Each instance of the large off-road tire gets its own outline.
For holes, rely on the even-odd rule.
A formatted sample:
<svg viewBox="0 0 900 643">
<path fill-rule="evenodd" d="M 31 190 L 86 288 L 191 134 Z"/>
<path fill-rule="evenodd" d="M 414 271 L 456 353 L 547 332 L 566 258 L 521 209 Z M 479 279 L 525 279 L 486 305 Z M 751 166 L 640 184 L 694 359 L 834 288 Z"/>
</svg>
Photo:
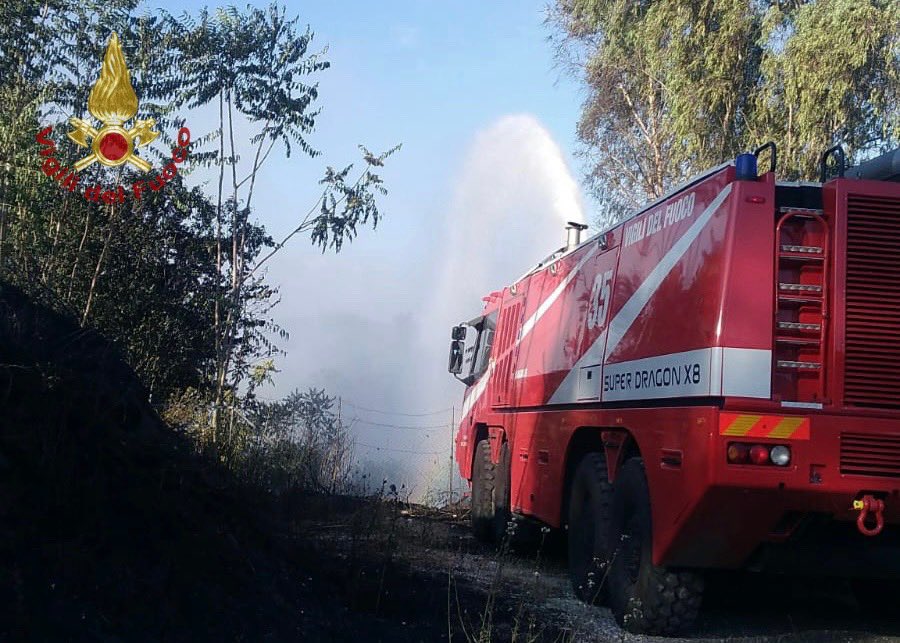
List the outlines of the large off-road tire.
<svg viewBox="0 0 900 643">
<path fill-rule="evenodd" d="M 620 626 L 633 633 L 672 635 L 682 632 L 692 626 L 698 614 L 703 592 L 703 579 L 698 573 L 655 566 L 652 561 L 652 527 L 649 489 L 642 459 L 633 457 L 624 464 L 615 479 L 610 516 L 610 540 L 609 603 L 615 617 Z"/>
<path fill-rule="evenodd" d="M 513 533 L 507 533 L 509 525 L 512 519 L 510 500 L 511 472 L 511 454 L 508 442 L 504 442 L 501 446 L 499 460 L 494 468 L 495 476 L 493 497 L 494 501 L 493 532 L 494 542 L 501 546 L 505 539 L 510 545 L 514 544 Z"/>
<path fill-rule="evenodd" d="M 578 464 L 571 483 L 568 504 L 568 560 L 570 577 L 575 594 L 582 600 L 590 604 L 601 604 L 606 601 L 607 589 L 609 512 L 612 496 L 612 486 L 609 482 L 605 453 L 589 453 Z"/>
<path fill-rule="evenodd" d="M 494 499 L 495 481 L 495 466 L 492 462 L 490 444 L 485 438 L 476 444 L 472 470 L 471 525 L 475 538 L 483 542 L 492 542 L 495 531 L 494 519 L 495 511 Z"/>
</svg>

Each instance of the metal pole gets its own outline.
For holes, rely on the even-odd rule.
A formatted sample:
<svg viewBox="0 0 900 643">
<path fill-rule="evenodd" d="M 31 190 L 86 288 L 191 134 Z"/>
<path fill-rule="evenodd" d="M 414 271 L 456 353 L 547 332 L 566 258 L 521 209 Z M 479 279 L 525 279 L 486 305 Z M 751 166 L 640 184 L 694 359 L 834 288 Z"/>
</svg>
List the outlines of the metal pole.
<svg viewBox="0 0 900 643">
<path fill-rule="evenodd" d="M 336 456 L 332 466 L 331 494 L 335 492 L 338 473 L 338 466 L 343 466 L 343 462 L 339 465 L 338 465 Z M 339 435 L 345 436 L 342 423 L 342 396 L 339 395 L 338 400 L 337 418 Z M 344 453 L 341 453 L 341 460 L 343 460 Z M 332 452 L 334 452 L 334 448 L 332 445 Z"/>
</svg>

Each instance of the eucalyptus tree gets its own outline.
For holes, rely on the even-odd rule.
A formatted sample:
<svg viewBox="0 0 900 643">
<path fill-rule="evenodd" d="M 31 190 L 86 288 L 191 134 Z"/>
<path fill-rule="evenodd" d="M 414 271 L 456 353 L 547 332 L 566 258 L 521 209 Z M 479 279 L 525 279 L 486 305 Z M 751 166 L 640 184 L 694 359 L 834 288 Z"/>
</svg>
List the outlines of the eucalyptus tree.
<svg viewBox="0 0 900 643">
<path fill-rule="evenodd" d="M 897 143 L 899 133 L 897 102 L 900 79 L 900 4 L 890 0 L 804 0 L 784 2 L 733 0 L 631 1 L 625 0 L 558 0 L 549 15 L 559 37 L 558 55 L 583 82 L 588 92 L 578 127 L 589 185 L 619 214 L 657 196 L 690 175 L 771 139 L 778 143 L 783 174 L 793 178 L 814 176 L 815 155 L 839 140 L 848 145 L 851 156 Z"/>
<path fill-rule="evenodd" d="M 793 178 L 812 178 L 816 176 L 818 155 L 831 144 L 843 142 L 851 155 L 858 157 L 871 151 L 884 151 L 900 143 L 900 4 L 894 0 L 821 0 L 814 2 L 773 4 L 763 16 L 763 34 L 764 52 L 760 67 L 760 83 L 754 96 L 755 108 L 749 123 L 750 133 L 758 139 L 777 140 L 785 169 Z"/>
</svg>

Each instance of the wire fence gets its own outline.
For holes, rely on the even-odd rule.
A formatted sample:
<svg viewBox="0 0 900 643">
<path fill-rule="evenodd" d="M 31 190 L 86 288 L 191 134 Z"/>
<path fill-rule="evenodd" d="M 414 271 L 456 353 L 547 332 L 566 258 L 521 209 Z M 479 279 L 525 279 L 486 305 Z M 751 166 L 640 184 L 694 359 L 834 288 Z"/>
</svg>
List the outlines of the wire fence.
<svg viewBox="0 0 900 643">
<path fill-rule="evenodd" d="M 356 441 L 353 445 L 364 447 L 378 451 L 383 451 L 422 455 L 440 455 L 446 452 L 442 450 L 432 451 L 422 451 L 381 446 L 368 444 Z"/>
<path fill-rule="evenodd" d="M 445 456 L 449 467 L 446 489 L 437 493 L 453 498 L 454 491 L 455 461 L 453 443 L 453 437 L 456 427 L 456 407 L 452 406 L 430 411 L 401 411 L 375 408 L 338 396 L 335 410 L 342 423 L 350 430 L 353 437 L 353 447 L 365 450 L 370 454 L 382 453 L 386 454 L 391 453 L 418 456 Z M 358 436 L 374 437 L 373 434 L 383 430 L 413 433 L 430 443 L 417 449 L 415 444 L 407 444 L 405 439 L 403 445 L 385 444 L 377 444 L 372 441 L 360 441 L 354 438 Z M 405 418 L 432 418 L 436 421 L 442 414 L 447 421 L 439 423 L 419 423 L 404 421 Z M 442 449 L 427 448 L 433 446 L 441 431 L 446 431 L 447 448 Z M 258 400 L 272 403 L 280 400 L 257 395 Z"/>
<path fill-rule="evenodd" d="M 347 400 L 343 400 L 343 404 L 364 412 L 368 412 L 385 415 L 391 415 L 405 417 L 425 417 L 449 413 L 453 410 L 453 407 L 432 411 L 413 413 L 375 409 L 363 406 Z"/>
</svg>

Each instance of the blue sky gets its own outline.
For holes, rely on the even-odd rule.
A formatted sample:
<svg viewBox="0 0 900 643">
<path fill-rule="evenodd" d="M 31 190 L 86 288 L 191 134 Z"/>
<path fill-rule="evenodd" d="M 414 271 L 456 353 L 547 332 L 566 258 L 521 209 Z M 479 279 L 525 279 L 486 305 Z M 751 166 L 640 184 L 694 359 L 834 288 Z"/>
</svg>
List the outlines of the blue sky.
<svg viewBox="0 0 900 643">
<path fill-rule="evenodd" d="M 388 145 L 400 139 L 426 147 L 450 147 L 492 117 L 511 112 L 528 112 L 536 114 L 566 149 L 571 145 L 580 99 L 574 83 L 554 69 L 551 48 L 546 39 L 550 32 L 544 24 L 545 1 L 464 2 L 396 1 L 381 3 L 336 0 L 287 4 L 288 10 L 314 29 L 319 46 L 328 45 L 332 68 L 321 76 L 323 116 L 317 138 L 322 149 L 351 153 L 358 138 L 370 140 L 373 146 Z M 173 12 L 194 12 L 207 3 L 190 0 L 183 2 L 148 2 L 147 7 L 157 6 Z"/>
<path fill-rule="evenodd" d="M 591 217 L 580 212 L 584 200 L 572 175 L 578 176 L 574 132 L 582 98 L 576 83 L 555 67 L 543 2 L 422 2 L 289 2 L 288 9 L 315 30 L 318 47 L 327 47 L 332 67 L 319 76 L 321 116 L 310 142 L 324 154 L 318 158 L 276 158 L 264 169 L 254 201 L 256 216 L 276 238 L 290 230 L 319 196 L 317 181 L 326 165 L 342 166 L 359 158 L 357 143 L 379 152 L 401 142 L 403 146 L 383 171 L 390 194 L 380 202 L 386 217 L 375 232 L 367 229 L 338 255 L 321 253 L 298 239 L 270 264 L 269 278 L 281 287 L 282 302 L 273 316 L 290 334 L 275 385 L 265 393 L 275 397 L 297 387 L 318 386 L 359 406 L 406 414 L 445 408 L 461 401 L 463 387 L 445 372 L 450 325 L 478 314 L 481 295 L 507 284 L 563 242 L 563 220 Z M 382 460 L 422 478 L 428 468 L 389 448 L 446 452 L 447 437 L 426 432 L 381 430 L 365 422 L 402 423 L 388 414 L 358 415 L 358 441 L 383 449 L 361 448 L 362 459 Z M 204 3 L 149 2 L 144 6 L 196 12 Z M 192 132 L 213 129 L 213 119 L 203 113 L 190 115 Z"/>
<path fill-rule="evenodd" d="M 312 142 L 324 155 L 314 160 L 295 158 L 266 169 L 264 190 L 288 194 L 303 179 L 313 197 L 323 164 L 342 165 L 358 158 L 357 144 L 363 143 L 375 152 L 402 142 L 403 150 L 391 162 L 387 176 L 393 194 L 387 204 L 394 207 L 443 200 L 453 170 L 475 131 L 507 113 L 529 113 L 539 118 L 570 159 L 574 150 L 574 129 L 582 99 L 574 82 L 554 66 L 551 45 L 545 41 L 551 30 L 544 25 L 545 1 L 466 2 L 396 1 L 381 3 L 336 0 L 286 4 L 289 10 L 315 30 L 317 47 L 327 47 L 332 67 L 320 75 L 320 105 L 323 110 Z M 158 6 L 173 12 L 195 12 L 207 3 L 190 0 L 183 2 L 149 2 L 148 7 Z M 267 225 L 277 231 L 283 221 L 267 217 Z"/>
</svg>

